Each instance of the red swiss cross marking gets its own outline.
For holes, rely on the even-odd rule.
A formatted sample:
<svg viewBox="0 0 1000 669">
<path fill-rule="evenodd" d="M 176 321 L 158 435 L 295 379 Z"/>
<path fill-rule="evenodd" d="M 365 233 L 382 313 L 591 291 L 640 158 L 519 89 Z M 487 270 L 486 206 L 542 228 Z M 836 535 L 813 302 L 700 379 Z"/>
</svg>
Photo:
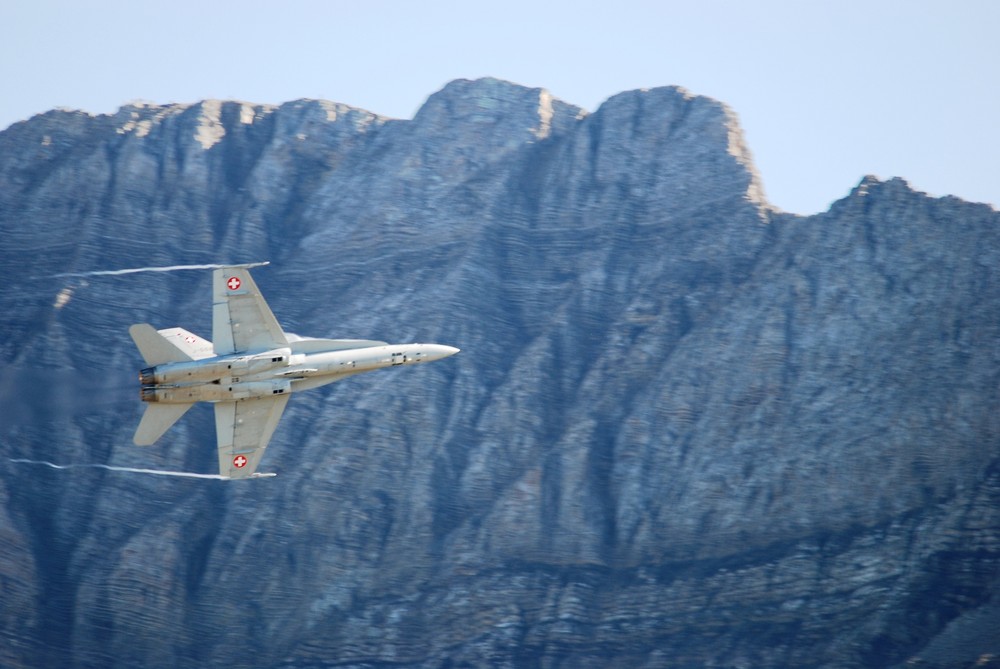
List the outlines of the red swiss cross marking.
<svg viewBox="0 0 1000 669">
<path fill-rule="evenodd" d="M 241 280 L 237 277 L 233 276 L 227 282 L 227 286 L 229 289 L 234 291 L 240 288 L 241 284 Z"/>
<path fill-rule="evenodd" d="M 234 458 L 233 465 L 237 468 L 242 468 L 246 465 L 248 461 L 246 457 L 242 455 L 239 455 Z"/>
</svg>

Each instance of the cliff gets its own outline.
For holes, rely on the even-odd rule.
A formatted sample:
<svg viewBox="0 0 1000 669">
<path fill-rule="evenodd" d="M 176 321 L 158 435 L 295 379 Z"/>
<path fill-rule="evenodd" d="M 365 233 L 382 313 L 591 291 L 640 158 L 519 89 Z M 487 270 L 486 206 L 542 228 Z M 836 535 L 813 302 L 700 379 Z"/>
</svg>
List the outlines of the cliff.
<svg viewBox="0 0 1000 669">
<path fill-rule="evenodd" d="M 989 206 L 915 193 L 904 181 L 867 178 L 826 213 L 804 219 L 770 209 L 733 113 L 718 102 L 673 87 L 621 93 L 590 114 L 537 89 L 487 79 L 453 82 L 431 97 L 412 120 L 394 120 L 327 101 L 297 101 L 274 107 L 234 102 L 125 107 L 111 117 L 52 111 L 0 132 L 0 598 L 0 666 L 421 667 L 783 667 L 997 666 L 1000 650 L 1000 215 Z M 214 472 L 212 411 L 197 406 L 154 448 L 130 444 L 141 410 L 134 373 L 143 364 L 126 333 L 135 321 L 211 335 L 209 271 L 87 276 L 93 271 L 266 259 L 255 276 L 285 330 L 312 336 L 441 342 L 461 347 L 461 355 L 436 365 L 361 376 L 293 397 L 262 465 L 278 477 L 240 484 L 128 474 L 97 468 L 55 470 L 10 459 Z"/>
</svg>

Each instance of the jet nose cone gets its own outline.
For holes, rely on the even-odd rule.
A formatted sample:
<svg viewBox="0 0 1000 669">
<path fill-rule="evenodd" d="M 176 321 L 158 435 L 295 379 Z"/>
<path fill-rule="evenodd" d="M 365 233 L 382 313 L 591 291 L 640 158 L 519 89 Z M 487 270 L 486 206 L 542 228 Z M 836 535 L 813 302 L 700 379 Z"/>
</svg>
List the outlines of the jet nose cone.
<svg viewBox="0 0 1000 669">
<path fill-rule="evenodd" d="M 425 351 L 428 357 L 428 360 L 439 360 L 453 355 L 461 351 L 458 348 L 446 345 L 434 344 L 425 345 Z"/>
</svg>

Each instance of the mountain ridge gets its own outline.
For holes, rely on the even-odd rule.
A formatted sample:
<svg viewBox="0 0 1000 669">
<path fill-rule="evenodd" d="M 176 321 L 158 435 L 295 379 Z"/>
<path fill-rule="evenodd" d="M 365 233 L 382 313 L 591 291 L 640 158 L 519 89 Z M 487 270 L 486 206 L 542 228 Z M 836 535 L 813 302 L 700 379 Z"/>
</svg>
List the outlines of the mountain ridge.
<svg viewBox="0 0 1000 669">
<path fill-rule="evenodd" d="M 278 478 L 243 486 L 9 464 L 0 467 L 0 588 L 11 605 L 0 612 L 0 665 L 23 666 L 547 666 L 967 666 L 1000 654 L 995 633 L 1000 507 L 999 317 L 1000 217 L 991 207 L 916 193 L 903 181 L 866 178 L 826 212 L 805 218 L 769 206 L 733 114 L 724 104 L 671 87 L 621 93 L 590 114 L 535 89 L 486 78 L 450 82 L 409 120 L 389 119 L 343 105 L 305 100 L 273 106 L 214 101 L 181 108 L 124 108 L 112 116 L 47 114 L 0 132 L 0 267 L 10 289 L 0 292 L 0 401 L 11 420 L 0 429 L 4 457 L 209 472 L 216 466 L 211 411 L 197 406 L 155 447 L 140 450 L 129 443 L 141 409 L 133 376 L 141 362 L 125 332 L 133 321 L 211 333 L 208 271 L 72 277 L 101 270 L 269 259 L 254 275 L 284 329 L 310 336 L 439 341 L 463 348 L 453 360 L 417 371 L 359 377 L 294 397 L 263 462 Z"/>
</svg>

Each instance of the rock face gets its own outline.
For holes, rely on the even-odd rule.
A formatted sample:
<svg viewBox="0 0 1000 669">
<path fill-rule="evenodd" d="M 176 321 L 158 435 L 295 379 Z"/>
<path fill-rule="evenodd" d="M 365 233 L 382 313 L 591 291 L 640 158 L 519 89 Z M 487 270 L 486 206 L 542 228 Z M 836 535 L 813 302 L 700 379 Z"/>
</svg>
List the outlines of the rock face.
<svg viewBox="0 0 1000 669">
<path fill-rule="evenodd" d="M 927 197 L 898 180 L 866 179 L 826 213 L 803 219 L 768 207 L 733 114 L 718 102 L 673 88 L 622 93 L 590 115 L 539 90 L 488 79 L 451 82 L 407 122 L 327 102 L 301 101 L 274 107 L 211 101 L 192 106 L 126 107 L 111 117 L 54 111 L 0 132 L 0 665 L 86 667 L 776 667 L 999 666 L 1000 637 L 1000 214 L 984 205 Z M 212 411 L 197 407 L 152 449 L 130 444 L 141 410 L 134 373 L 142 363 L 126 332 L 134 321 L 210 334 L 209 271 L 85 276 L 98 270 L 271 259 L 255 275 L 284 329 L 308 335 L 449 343 L 463 353 L 437 365 L 362 376 L 294 397 L 262 464 L 279 477 L 240 484 L 128 474 L 89 466 L 58 470 L 11 459 L 214 472 Z"/>
</svg>

